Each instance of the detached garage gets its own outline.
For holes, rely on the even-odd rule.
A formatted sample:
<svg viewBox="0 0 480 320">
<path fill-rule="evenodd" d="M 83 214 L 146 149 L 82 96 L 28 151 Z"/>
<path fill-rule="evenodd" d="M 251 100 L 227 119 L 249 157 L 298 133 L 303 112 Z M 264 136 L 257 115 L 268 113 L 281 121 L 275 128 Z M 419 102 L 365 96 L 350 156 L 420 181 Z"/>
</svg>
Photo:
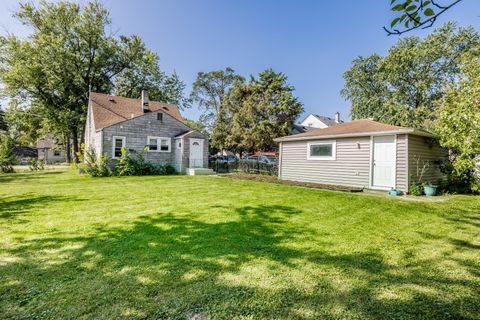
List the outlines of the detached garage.
<svg viewBox="0 0 480 320">
<path fill-rule="evenodd" d="M 417 182 L 423 169 L 422 181 L 436 183 L 444 177 L 439 168 L 439 163 L 448 157 L 448 152 L 436 143 L 433 134 L 415 129 L 390 125 L 366 119 L 361 119 L 322 129 L 317 129 L 276 139 L 279 144 L 280 155 L 279 162 L 279 179 L 307 182 L 385 190 L 394 187 L 406 192 L 410 183 Z"/>
</svg>

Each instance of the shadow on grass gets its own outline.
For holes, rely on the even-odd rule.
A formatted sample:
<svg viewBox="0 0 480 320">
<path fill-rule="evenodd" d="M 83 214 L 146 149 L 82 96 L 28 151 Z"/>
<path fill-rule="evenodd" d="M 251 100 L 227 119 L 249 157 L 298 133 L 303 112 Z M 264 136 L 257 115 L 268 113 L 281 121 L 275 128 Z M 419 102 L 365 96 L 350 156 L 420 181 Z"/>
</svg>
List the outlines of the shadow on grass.
<svg viewBox="0 0 480 320">
<path fill-rule="evenodd" d="M 7 252 L 14 260 L 0 265 L 0 274 L 4 280 L 0 286 L 0 313 L 9 318 L 31 317 L 68 318 L 223 319 L 242 317 L 255 319 L 278 318 L 300 319 L 339 318 L 390 319 L 399 318 L 460 319 L 473 317 L 480 308 L 475 295 L 460 294 L 454 299 L 444 297 L 441 291 L 455 285 L 467 292 L 480 293 L 476 282 L 468 280 L 456 280 L 440 273 L 431 274 L 436 261 L 425 261 L 404 269 L 387 263 L 378 252 L 355 252 L 335 254 L 325 249 L 334 244 L 323 242 L 317 230 L 297 229 L 286 222 L 302 212 L 290 206 L 244 206 L 233 210 L 216 206 L 211 209 L 231 211 L 231 220 L 211 223 L 196 219 L 207 212 L 195 212 L 184 216 L 165 214 L 143 216 L 132 222 L 130 228 L 99 227 L 93 235 L 52 237 L 27 241 Z M 307 249 L 292 246 L 307 237 L 316 238 L 316 245 Z M 406 294 L 397 298 L 390 288 L 402 291 Z M 311 267 L 322 271 L 312 274 Z M 388 296 L 381 296 L 383 290 Z"/>
<path fill-rule="evenodd" d="M 30 180 L 45 180 L 50 178 L 55 175 L 65 174 L 66 170 L 61 171 L 61 170 L 57 171 L 50 171 L 30 172 L 28 171 L 24 172 L 20 172 L 5 174 L 0 174 L 0 186 L 2 183 L 15 182 L 20 182 Z"/>
<path fill-rule="evenodd" d="M 69 202 L 74 201 L 81 201 L 81 200 L 71 196 L 67 197 L 65 196 L 49 195 L 45 195 L 41 196 L 28 193 L 18 196 L 14 196 L 0 197 L 0 220 L 7 219 L 10 224 L 14 221 L 17 223 L 21 222 L 25 222 L 26 220 L 23 214 L 29 212 L 36 207 L 41 208 L 55 202 L 61 203 L 67 201 Z"/>
</svg>

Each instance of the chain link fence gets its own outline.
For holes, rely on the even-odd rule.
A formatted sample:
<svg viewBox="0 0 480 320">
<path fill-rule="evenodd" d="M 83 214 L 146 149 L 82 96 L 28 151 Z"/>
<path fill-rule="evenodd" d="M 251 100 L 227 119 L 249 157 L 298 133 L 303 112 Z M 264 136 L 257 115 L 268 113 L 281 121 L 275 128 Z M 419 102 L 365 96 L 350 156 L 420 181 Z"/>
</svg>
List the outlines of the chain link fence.
<svg viewBox="0 0 480 320">
<path fill-rule="evenodd" d="M 229 161 L 214 159 L 209 162 L 209 167 L 219 174 L 226 173 L 232 173 L 236 172 L 245 173 L 260 174 L 272 176 L 278 176 L 278 165 L 276 164 L 266 163 L 258 160 L 242 159 L 235 161 Z"/>
</svg>

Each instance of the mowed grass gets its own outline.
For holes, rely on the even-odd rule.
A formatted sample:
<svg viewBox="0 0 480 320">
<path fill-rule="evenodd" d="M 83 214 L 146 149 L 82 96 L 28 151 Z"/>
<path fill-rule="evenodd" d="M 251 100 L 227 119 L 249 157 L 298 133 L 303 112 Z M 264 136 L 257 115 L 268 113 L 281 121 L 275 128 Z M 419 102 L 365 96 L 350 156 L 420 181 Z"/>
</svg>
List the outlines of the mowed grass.
<svg viewBox="0 0 480 320">
<path fill-rule="evenodd" d="M 71 172 L 47 172 L 0 175 L 0 319 L 355 319 L 475 319 L 480 317 L 480 197 L 456 196 L 441 202 L 421 202 L 397 200 L 362 194 L 353 194 L 215 177 L 190 177 L 184 176 L 91 178 Z"/>
</svg>

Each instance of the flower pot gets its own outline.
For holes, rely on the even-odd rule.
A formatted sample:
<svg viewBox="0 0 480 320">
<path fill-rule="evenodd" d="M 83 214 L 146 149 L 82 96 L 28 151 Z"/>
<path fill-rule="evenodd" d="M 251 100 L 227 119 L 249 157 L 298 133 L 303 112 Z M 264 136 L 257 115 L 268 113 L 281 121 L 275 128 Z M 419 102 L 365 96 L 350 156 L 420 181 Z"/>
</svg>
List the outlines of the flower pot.
<svg viewBox="0 0 480 320">
<path fill-rule="evenodd" d="M 398 196 L 402 195 L 402 191 L 401 190 L 392 188 L 389 192 L 389 195 L 394 196 Z"/>
<path fill-rule="evenodd" d="M 431 185 L 425 185 L 423 188 L 426 196 L 435 196 L 437 191 L 437 186 Z"/>
</svg>

